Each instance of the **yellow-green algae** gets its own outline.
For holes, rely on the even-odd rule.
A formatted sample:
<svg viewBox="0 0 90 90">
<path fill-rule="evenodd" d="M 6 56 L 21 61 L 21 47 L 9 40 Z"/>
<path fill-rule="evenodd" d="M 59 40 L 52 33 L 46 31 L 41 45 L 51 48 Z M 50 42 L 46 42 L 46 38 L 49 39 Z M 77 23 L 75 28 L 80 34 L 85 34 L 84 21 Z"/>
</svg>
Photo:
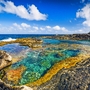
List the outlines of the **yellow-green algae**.
<svg viewBox="0 0 90 90">
<path fill-rule="evenodd" d="M 81 54 L 75 57 L 72 57 L 65 60 L 61 61 L 60 62 L 55 64 L 45 75 L 36 81 L 32 83 L 26 84 L 28 86 L 32 86 L 30 87 L 37 86 L 38 86 L 48 81 L 59 71 L 64 68 L 69 68 L 76 65 L 76 63 L 77 63 L 88 58 L 90 58 L 90 54 Z"/>
<path fill-rule="evenodd" d="M 0 46 L 6 45 L 6 44 L 19 43 L 22 45 L 26 46 L 30 46 L 29 47 L 34 49 L 35 48 L 41 48 L 42 47 L 41 43 L 42 45 L 42 40 L 31 38 L 20 38 L 18 39 L 14 40 L 16 41 L 9 41 L 5 42 L 7 41 L 2 41 L 0 42 Z"/>
</svg>

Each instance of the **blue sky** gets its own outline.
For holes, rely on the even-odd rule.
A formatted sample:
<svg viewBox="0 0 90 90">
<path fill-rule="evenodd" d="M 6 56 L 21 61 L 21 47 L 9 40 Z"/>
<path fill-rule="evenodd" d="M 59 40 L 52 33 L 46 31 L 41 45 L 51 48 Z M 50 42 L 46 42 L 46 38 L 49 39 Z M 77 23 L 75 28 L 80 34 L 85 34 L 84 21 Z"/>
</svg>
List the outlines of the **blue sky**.
<svg viewBox="0 0 90 90">
<path fill-rule="evenodd" d="M 86 33 L 90 31 L 89 29 L 90 27 L 90 0 L 0 0 L 0 34 L 63 34 L 80 33 Z"/>
</svg>

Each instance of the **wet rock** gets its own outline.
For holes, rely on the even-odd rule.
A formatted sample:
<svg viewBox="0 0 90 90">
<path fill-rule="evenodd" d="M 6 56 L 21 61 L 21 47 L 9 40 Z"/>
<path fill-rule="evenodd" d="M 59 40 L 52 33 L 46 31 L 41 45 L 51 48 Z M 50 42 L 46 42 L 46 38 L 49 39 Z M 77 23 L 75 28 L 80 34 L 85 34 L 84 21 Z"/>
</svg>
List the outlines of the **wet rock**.
<svg viewBox="0 0 90 90">
<path fill-rule="evenodd" d="M 11 64 L 12 60 L 12 58 L 9 54 L 4 51 L 0 51 L 0 70 L 7 66 Z"/>
<path fill-rule="evenodd" d="M 32 88 L 24 85 L 23 86 L 13 87 L 6 84 L 1 80 L 0 81 L 0 90 L 34 90 Z"/>
<path fill-rule="evenodd" d="M 90 58 L 87 59 L 79 63 L 75 66 L 69 69 L 63 69 L 61 70 L 54 76 L 53 77 L 51 80 L 37 87 L 37 90 L 90 90 Z"/>
</svg>

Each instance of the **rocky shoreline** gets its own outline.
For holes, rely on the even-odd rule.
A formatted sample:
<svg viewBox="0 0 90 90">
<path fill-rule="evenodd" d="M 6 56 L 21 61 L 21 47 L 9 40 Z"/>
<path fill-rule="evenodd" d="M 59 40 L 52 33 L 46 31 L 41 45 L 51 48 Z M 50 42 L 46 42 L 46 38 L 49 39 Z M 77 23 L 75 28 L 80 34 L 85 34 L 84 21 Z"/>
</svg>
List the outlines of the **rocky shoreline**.
<svg viewBox="0 0 90 90">
<path fill-rule="evenodd" d="M 88 58 L 86 59 L 81 61 L 74 66 L 69 68 L 63 68 L 56 73 L 51 79 L 46 82 L 41 84 L 38 86 L 32 86 L 32 88 L 31 88 L 27 86 L 21 86 L 15 87 L 8 85 L 6 85 L 1 79 L 0 82 L 0 90 L 90 90 L 90 58 Z M 28 38 L 26 39 L 22 38 L 24 39 L 17 39 L 16 41 L 6 42 L 1 42 L 0 45 L 1 46 L 8 44 L 15 43 L 20 43 L 22 45 L 29 46 L 31 48 L 41 48 L 42 41 L 40 40 L 33 39 L 33 40 Z M 58 36 L 60 35 L 54 36 L 46 36 L 42 38 L 52 38 L 62 40 L 90 40 L 90 33 L 87 34 L 81 34 L 83 35 L 76 34 L 70 35 Z M 2 69 L 12 64 L 12 58 L 8 53 L 4 51 L 0 51 L 0 78 L 2 78 L 4 73 L 5 73 Z"/>
<path fill-rule="evenodd" d="M 48 36 L 44 36 L 43 38 L 58 39 L 59 40 L 90 40 L 90 33 L 86 33 L 88 34 L 74 34 L 64 35 L 60 35 Z"/>
<path fill-rule="evenodd" d="M 19 43 L 20 45 L 27 46 L 33 49 L 43 48 L 42 47 L 42 43 L 43 41 L 39 39 L 31 38 L 19 38 L 13 41 L 2 41 L 0 42 L 0 46 L 6 45 L 6 44 Z"/>
<path fill-rule="evenodd" d="M 0 80 L 0 90 L 90 90 L 90 58 L 89 58 L 85 60 L 80 62 L 73 67 L 69 69 L 64 69 L 60 70 L 57 74 L 53 76 L 53 78 L 45 83 L 37 87 L 33 87 L 33 89 L 26 86 L 14 87 L 14 88 L 5 84 L 5 83 Z"/>
</svg>

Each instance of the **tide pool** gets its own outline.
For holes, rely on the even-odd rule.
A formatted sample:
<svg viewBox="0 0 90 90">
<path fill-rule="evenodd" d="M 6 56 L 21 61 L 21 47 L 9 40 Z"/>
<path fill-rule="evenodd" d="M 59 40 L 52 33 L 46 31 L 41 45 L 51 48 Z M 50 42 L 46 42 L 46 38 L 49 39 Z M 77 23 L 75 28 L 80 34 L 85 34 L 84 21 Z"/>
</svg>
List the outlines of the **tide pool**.
<svg viewBox="0 0 90 90">
<path fill-rule="evenodd" d="M 7 83 L 13 85 L 22 85 L 34 82 L 39 79 L 47 73 L 50 68 L 52 68 L 53 65 L 61 61 L 71 57 L 74 57 L 80 54 L 82 47 L 80 50 L 78 47 L 74 48 L 69 46 L 74 44 L 72 44 L 71 42 L 70 44 L 68 43 L 72 41 L 66 42 L 64 40 L 63 44 L 60 40 L 55 40 L 55 38 L 53 42 L 53 39 L 45 39 L 42 41 L 44 41 L 42 45 L 43 45 L 43 48 L 38 50 L 33 50 L 30 48 L 26 46 L 19 46 L 21 45 L 17 43 L 13 44 L 8 44 L 0 47 L 0 50 L 4 50 L 11 54 L 13 58 L 14 57 L 20 56 L 23 58 L 18 58 L 21 60 L 19 60 L 15 63 L 10 66 L 6 71 L 6 75 L 4 76 L 2 80 Z M 73 42 L 75 43 L 77 41 Z M 77 45 L 77 43 L 75 44 Z"/>
</svg>

